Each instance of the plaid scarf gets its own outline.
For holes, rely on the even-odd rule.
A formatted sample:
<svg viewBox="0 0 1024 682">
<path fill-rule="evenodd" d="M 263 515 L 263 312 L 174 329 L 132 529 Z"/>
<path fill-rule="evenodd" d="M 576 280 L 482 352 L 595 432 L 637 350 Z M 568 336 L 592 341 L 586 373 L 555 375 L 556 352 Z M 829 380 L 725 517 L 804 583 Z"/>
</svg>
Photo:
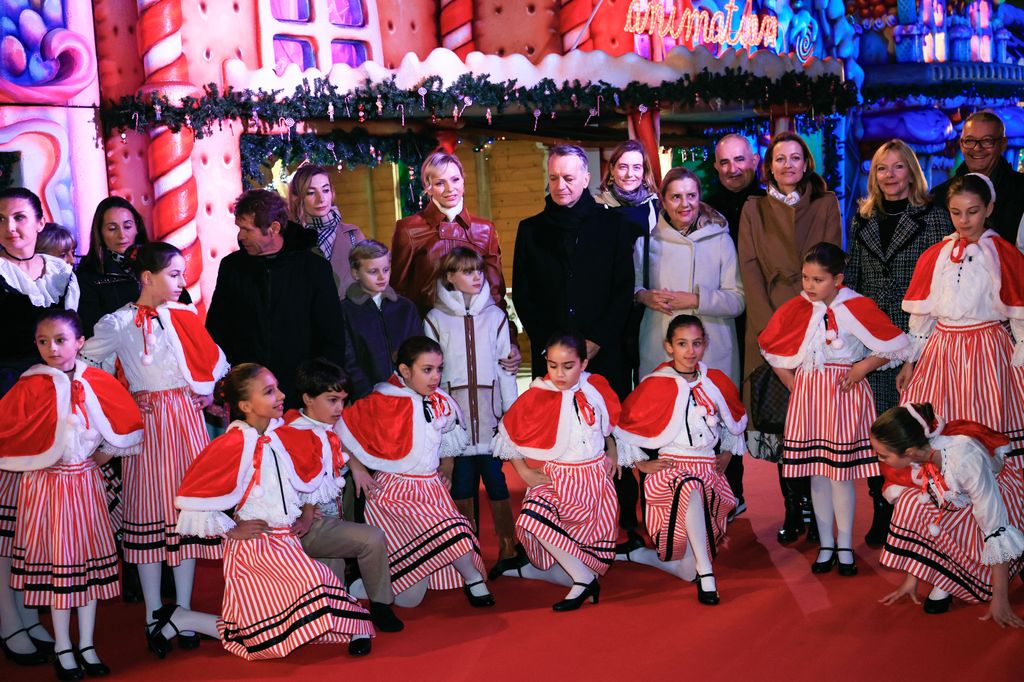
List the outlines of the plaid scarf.
<svg viewBox="0 0 1024 682">
<path fill-rule="evenodd" d="M 322 217 L 310 217 L 309 221 L 306 226 L 309 229 L 315 229 L 317 233 L 317 241 L 319 249 L 324 255 L 326 259 L 330 260 L 332 255 L 334 246 L 337 229 L 341 222 L 341 217 L 339 212 L 336 207 L 332 207 L 328 214 Z"/>
</svg>

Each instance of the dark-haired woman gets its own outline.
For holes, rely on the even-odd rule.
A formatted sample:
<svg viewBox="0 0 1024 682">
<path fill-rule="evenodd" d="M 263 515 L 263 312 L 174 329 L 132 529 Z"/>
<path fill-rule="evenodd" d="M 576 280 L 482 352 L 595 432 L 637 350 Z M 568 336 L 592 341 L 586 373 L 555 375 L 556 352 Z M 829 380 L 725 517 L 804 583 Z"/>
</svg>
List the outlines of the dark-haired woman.
<svg viewBox="0 0 1024 682">
<path fill-rule="evenodd" d="M 764 157 L 763 174 L 768 190 L 767 196 L 749 198 L 743 208 L 739 225 L 738 254 L 746 304 L 747 317 L 745 345 L 744 381 L 765 364 L 758 350 L 757 338 L 767 325 L 770 317 L 783 303 L 799 295 L 801 288 L 802 255 L 814 244 L 824 242 L 842 245 L 842 232 L 839 205 L 835 195 L 815 171 L 814 159 L 806 142 L 796 133 L 784 132 L 773 136 Z M 803 530 L 802 501 L 809 500 L 809 483 L 807 479 L 782 478 L 780 469 L 780 481 L 786 508 L 785 521 L 777 536 L 779 543 L 787 544 L 796 541 Z M 744 390 L 748 408 L 757 399 L 746 386 Z M 812 523 L 809 539 L 817 533 Z"/>
<path fill-rule="evenodd" d="M 124 462 L 124 512 L 123 545 L 125 561 L 138 565 L 147 616 L 162 606 L 160 595 L 161 563 L 165 561 L 173 569 L 178 605 L 189 608 L 196 558 L 220 558 L 219 540 L 179 536 L 175 529 L 177 518 L 173 496 L 186 470 L 209 441 L 201 411 L 210 404 L 215 382 L 229 370 L 223 353 L 208 334 L 194 306 L 176 303 L 184 287 L 185 259 L 177 248 L 158 241 L 138 247 L 130 261 L 142 288 L 137 301 L 101 318 L 80 354 L 88 361 L 112 371 L 115 360 L 119 360 L 130 388 L 144 415 L 144 439 L 140 455 Z M 164 644 L 148 629 L 150 648 L 159 655 L 166 655 Z"/>
<path fill-rule="evenodd" d="M 845 272 L 845 284 L 870 298 L 904 331 L 908 331 L 909 315 L 902 310 L 901 304 L 917 262 L 923 252 L 954 230 L 948 212 L 942 207 L 931 204 L 926 181 L 918 160 L 912 149 L 903 140 L 895 139 L 882 144 L 872 157 L 867 186 L 867 196 L 863 198 L 851 223 L 848 241 L 850 256 Z M 892 510 L 882 495 L 882 477 L 871 477 L 868 482 L 874 509 L 873 521 L 865 540 L 869 545 L 878 546 L 884 543 Z M 899 404 L 899 393 L 896 387 L 897 368 L 872 372 L 868 377 L 879 414 Z"/>
<path fill-rule="evenodd" d="M 45 225 L 40 198 L 22 186 L 0 190 L 0 318 L 4 326 L 0 338 L 0 397 L 10 390 L 22 373 L 40 360 L 33 338 L 36 324 L 42 315 L 51 310 L 76 309 L 79 298 L 78 284 L 70 265 L 55 257 L 36 253 L 36 240 Z M 16 517 L 16 503 L 21 473 L 0 471 L 0 645 L 8 658 L 19 664 L 37 664 L 46 661 L 43 652 L 52 651 L 53 644 L 38 620 L 37 611 L 15 605 L 22 602 L 22 596 L 8 588 Z"/>
<path fill-rule="evenodd" d="M 954 596 L 969 603 L 990 602 L 988 613 L 982 620 L 992 620 L 1001 626 L 1024 627 L 1024 621 L 1012 611 L 1008 598 L 1010 576 L 1020 570 L 1024 553 L 1024 492 L 1020 458 L 1003 460 L 1009 448 L 1009 439 L 976 422 L 964 420 L 945 422 L 928 403 L 904 404 L 881 415 L 871 428 L 871 439 L 886 477 L 885 495 L 895 506 L 890 538 L 880 557 L 882 565 L 906 572 L 906 580 L 894 591 L 879 600 L 888 606 L 907 596 L 916 604 L 919 580 L 933 586 L 923 605 L 925 613 L 937 614 L 947 611 Z"/>
<path fill-rule="evenodd" d="M 954 178 L 947 192 L 947 205 L 956 231 L 921 255 L 903 302 L 903 309 L 910 314 L 911 361 L 896 378 L 904 402 L 929 402 L 947 419 L 968 419 L 985 425 L 1010 438 L 1010 457 L 1024 457 L 1024 269 L 1024 255 L 985 224 L 996 199 L 989 178 L 973 173 Z"/>
<path fill-rule="evenodd" d="M 99 202 L 92 221 L 89 250 L 82 259 L 76 271 L 81 289 L 81 298 L 78 309 L 87 337 L 91 336 L 95 325 L 102 317 L 139 298 L 140 285 L 127 260 L 130 248 L 148 243 L 145 224 L 142 216 L 128 200 L 117 196 L 111 196 Z M 179 302 L 192 303 L 188 292 L 183 290 Z"/>
</svg>

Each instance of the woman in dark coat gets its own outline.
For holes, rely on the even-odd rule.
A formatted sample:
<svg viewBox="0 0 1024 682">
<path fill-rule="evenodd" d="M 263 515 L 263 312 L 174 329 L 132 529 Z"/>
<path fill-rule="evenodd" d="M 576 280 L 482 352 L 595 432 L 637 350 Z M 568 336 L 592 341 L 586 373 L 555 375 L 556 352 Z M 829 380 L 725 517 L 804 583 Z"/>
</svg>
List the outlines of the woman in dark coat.
<svg viewBox="0 0 1024 682">
<path fill-rule="evenodd" d="M 918 160 L 912 149 L 900 139 L 893 139 L 882 145 L 873 155 L 868 180 L 868 191 L 851 223 L 848 244 L 850 258 L 845 271 L 845 284 L 873 300 L 888 317 L 904 331 L 908 331 L 909 314 L 902 310 L 901 304 L 910 282 L 916 262 L 923 252 L 954 230 L 948 214 L 943 207 L 931 204 L 926 182 Z M 871 546 L 884 544 L 893 507 L 882 496 L 882 480 L 881 476 L 869 478 L 869 488 L 874 504 L 873 522 L 864 540 Z M 899 404 L 899 393 L 896 387 L 897 368 L 872 372 L 868 377 L 879 414 Z"/>
</svg>

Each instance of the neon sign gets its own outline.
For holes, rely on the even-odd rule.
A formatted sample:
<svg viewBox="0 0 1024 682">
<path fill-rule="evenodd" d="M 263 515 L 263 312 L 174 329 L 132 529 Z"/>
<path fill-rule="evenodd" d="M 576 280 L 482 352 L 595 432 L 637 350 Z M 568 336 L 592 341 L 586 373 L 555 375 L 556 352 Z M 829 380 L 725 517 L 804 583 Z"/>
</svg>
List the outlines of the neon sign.
<svg viewBox="0 0 1024 682">
<path fill-rule="evenodd" d="M 746 0 L 738 26 L 733 30 L 735 14 L 739 8 L 734 0 L 729 0 L 724 8 L 725 12 L 688 7 L 678 10 L 675 4 L 667 13 L 663 0 L 632 0 L 628 10 L 624 30 L 638 35 L 646 33 L 654 37 L 664 38 L 668 35 L 681 45 L 685 45 L 692 49 L 699 44 L 716 44 L 722 47 L 740 47 L 747 49 L 761 46 L 775 50 L 778 39 L 778 19 L 774 16 L 760 17 L 752 11 L 752 0 Z"/>
</svg>

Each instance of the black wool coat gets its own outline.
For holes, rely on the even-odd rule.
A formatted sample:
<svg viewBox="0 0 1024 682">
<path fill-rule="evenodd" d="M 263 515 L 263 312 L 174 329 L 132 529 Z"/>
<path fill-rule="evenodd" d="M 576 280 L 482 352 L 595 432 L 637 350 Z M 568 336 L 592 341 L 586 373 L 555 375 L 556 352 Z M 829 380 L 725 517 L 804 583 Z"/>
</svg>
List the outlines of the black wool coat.
<svg viewBox="0 0 1024 682">
<path fill-rule="evenodd" d="M 411 300 L 399 295 L 389 286 L 383 294 L 380 309 L 358 283 L 353 283 L 347 290 L 345 299 L 341 301 L 345 322 L 346 356 L 345 367 L 352 384 L 352 400 L 367 396 L 376 384 L 387 380 L 395 370 L 395 355 L 400 345 L 408 338 L 425 334 L 423 322 L 415 305 Z"/>
</svg>

